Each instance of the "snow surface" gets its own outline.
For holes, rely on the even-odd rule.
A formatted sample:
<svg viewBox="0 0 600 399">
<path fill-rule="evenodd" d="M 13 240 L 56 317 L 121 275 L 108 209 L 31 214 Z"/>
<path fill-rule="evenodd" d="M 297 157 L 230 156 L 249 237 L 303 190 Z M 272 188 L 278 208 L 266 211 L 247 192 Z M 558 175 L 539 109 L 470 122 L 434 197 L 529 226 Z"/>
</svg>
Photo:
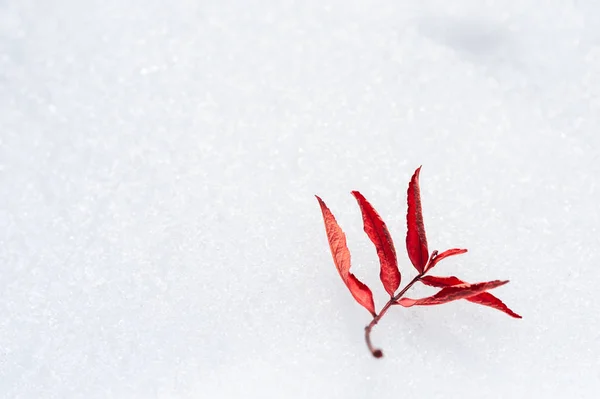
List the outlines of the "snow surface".
<svg viewBox="0 0 600 399">
<path fill-rule="evenodd" d="M 0 398 L 595 398 L 600 388 L 600 232 L 600 4 L 596 1 L 326 1 L 0 0 Z M 525 318 L 521 320 L 463 301 L 436 307 L 393 308 L 373 331 L 373 342 L 386 353 L 382 361 L 372 358 L 364 345 L 363 328 L 370 320 L 368 313 L 354 302 L 333 267 L 315 194 L 322 196 L 348 235 L 355 274 L 373 289 L 378 309 L 387 298 L 379 281 L 376 253 L 362 229 L 361 214 L 349 191 L 359 189 L 387 220 L 398 249 L 404 284 L 415 274 L 404 249 L 407 182 L 420 164 L 424 215 L 431 250 L 466 246 L 470 253 L 441 262 L 436 273 L 476 281 L 511 279 L 494 293 Z M 415 287 L 412 298 L 434 292 L 431 288 Z"/>
</svg>

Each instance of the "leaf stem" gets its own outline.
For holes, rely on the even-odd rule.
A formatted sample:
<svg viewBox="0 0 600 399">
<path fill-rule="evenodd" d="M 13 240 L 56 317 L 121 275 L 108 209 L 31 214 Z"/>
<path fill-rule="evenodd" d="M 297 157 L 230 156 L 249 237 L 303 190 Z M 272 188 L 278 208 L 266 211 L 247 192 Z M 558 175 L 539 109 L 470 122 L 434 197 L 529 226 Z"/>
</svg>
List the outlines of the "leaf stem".
<svg viewBox="0 0 600 399">
<path fill-rule="evenodd" d="M 422 278 L 425 272 L 418 275 L 412 280 L 397 294 L 390 298 L 390 299 L 381 310 L 365 328 L 365 338 L 367 346 L 370 351 L 374 357 L 379 358 L 383 357 L 383 352 L 379 349 L 373 347 L 370 337 L 371 331 L 374 326 L 377 325 L 380 320 L 390 307 L 398 300 L 417 282 Z"/>
</svg>

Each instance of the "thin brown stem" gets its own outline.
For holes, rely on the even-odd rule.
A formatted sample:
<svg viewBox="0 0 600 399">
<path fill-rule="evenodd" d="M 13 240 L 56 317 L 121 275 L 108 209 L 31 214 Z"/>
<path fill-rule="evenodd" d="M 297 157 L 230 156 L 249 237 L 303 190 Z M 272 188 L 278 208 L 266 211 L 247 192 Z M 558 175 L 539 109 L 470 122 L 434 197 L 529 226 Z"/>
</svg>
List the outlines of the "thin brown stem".
<svg viewBox="0 0 600 399">
<path fill-rule="evenodd" d="M 417 282 L 423 277 L 424 273 L 421 273 L 408 283 L 399 293 L 392 297 L 390 299 L 381 310 L 365 328 L 365 338 L 368 349 L 369 349 L 374 357 L 379 358 L 383 356 L 383 353 L 380 349 L 374 348 L 371 342 L 370 336 L 372 328 L 376 325 L 391 306 L 398 300 Z"/>
</svg>

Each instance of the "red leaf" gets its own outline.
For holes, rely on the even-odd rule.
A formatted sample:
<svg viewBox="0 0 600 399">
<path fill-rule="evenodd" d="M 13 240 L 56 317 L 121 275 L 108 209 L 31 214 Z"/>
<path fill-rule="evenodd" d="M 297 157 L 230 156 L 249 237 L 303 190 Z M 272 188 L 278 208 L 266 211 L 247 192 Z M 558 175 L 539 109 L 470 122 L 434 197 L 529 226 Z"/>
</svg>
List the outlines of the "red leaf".
<svg viewBox="0 0 600 399">
<path fill-rule="evenodd" d="M 426 264 L 429 256 L 425 230 L 423 220 L 420 194 L 419 177 L 421 166 L 414 173 L 408 187 L 407 196 L 408 207 L 407 216 L 407 231 L 406 242 L 408 255 L 412 263 L 419 273 L 423 273 Z"/>
<path fill-rule="evenodd" d="M 375 310 L 372 292 L 366 285 L 361 282 L 350 272 L 351 260 L 350 253 L 347 246 L 346 237 L 332 213 L 320 197 L 316 196 L 322 211 L 328 241 L 335 265 L 342 279 L 357 302 L 368 310 L 374 316 L 376 315 Z"/>
<path fill-rule="evenodd" d="M 471 302 L 490 307 L 501 311 L 515 318 L 521 318 L 523 317 L 517 314 L 509 308 L 498 298 L 487 292 L 479 294 L 465 299 Z M 464 284 L 465 282 L 455 277 L 443 277 L 425 276 L 420 280 L 426 285 L 436 287 L 445 287 L 455 285 Z"/>
<path fill-rule="evenodd" d="M 508 281 L 493 280 L 494 281 L 471 284 L 464 283 L 459 285 L 447 286 L 434 295 L 429 297 L 418 299 L 403 298 L 396 302 L 396 303 L 405 307 L 409 307 L 417 305 L 425 306 L 426 305 L 438 305 L 452 301 L 471 297 L 508 283 Z"/>
<path fill-rule="evenodd" d="M 399 286 L 401 280 L 401 276 L 398 268 L 396 252 L 391 236 L 385 223 L 373 207 L 359 191 L 352 191 L 352 194 L 356 199 L 360 207 L 363 219 L 364 227 L 365 232 L 376 247 L 377 252 L 380 262 L 380 278 L 386 291 L 391 295 L 392 297 Z"/>
<path fill-rule="evenodd" d="M 490 307 L 501 311 L 507 314 L 512 317 L 521 319 L 523 317 L 516 313 L 506 306 L 500 299 L 487 292 L 466 299 L 469 301 L 478 304 Z"/>
<path fill-rule="evenodd" d="M 440 254 L 435 254 L 435 250 L 433 255 L 432 253 L 432 258 L 427 269 L 427 270 L 431 270 L 437 263 L 447 257 L 455 255 L 462 254 L 467 252 L 467 249 L 450 249 L 445 251 Z"/>
<path fill-rule="evenodd" d="M 424 276 L 420 280 L 424 285 L 435 287 L 442 288 L 444 287 L 465 284 L 465 282 L 453 276 L 449 277 Z"/>
</svg>

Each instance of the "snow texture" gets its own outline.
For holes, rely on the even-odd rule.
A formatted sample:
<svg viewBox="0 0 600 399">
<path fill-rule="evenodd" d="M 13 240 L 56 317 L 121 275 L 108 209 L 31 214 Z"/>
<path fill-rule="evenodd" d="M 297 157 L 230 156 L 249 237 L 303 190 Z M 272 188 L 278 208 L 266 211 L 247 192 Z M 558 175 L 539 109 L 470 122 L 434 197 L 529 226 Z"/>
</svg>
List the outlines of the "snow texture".
<svg viewBox="0 0 600 399">
<path fill-rule="evenodd" d="M 597 298 L 600 279 L 600 4 L 594 0 L 572 2 L 444 0 L 385 1 L 347 0 L 176 1 L 158 0 L 0 0 L 0 398 L 596 398 L 600 385 L 600 306 Z M 355 274 L 373 289 L 378 310 L 387 298 L 380 281 L 376 251 L 362 230 L 360 211 L 349 191 L 361 190 L 386 221 L 396 244 L 404 285 L 415 273 L 404 248 L 407 183 L 420 164 L 425 225 L 431 250 L 468 247 L 469 253 L 448 259 L 436 267 L 438 275 L 454 275 L 471 282 L 510 278 L 511 282 L 493 292 L 524 318 L 517 321 L 500 312 L 464 301 L 433 307 L 393 308 L 373 331 L 373 343 L 385 351 L 383 360 L 369 356 L 362 330 L 371 319 L 345 288 L 332 262 L 315 193 L 323 197 L 347 234 Z M 421 285 L 408 293 L 413 298 L 436 291 Z"/>
</svg>

